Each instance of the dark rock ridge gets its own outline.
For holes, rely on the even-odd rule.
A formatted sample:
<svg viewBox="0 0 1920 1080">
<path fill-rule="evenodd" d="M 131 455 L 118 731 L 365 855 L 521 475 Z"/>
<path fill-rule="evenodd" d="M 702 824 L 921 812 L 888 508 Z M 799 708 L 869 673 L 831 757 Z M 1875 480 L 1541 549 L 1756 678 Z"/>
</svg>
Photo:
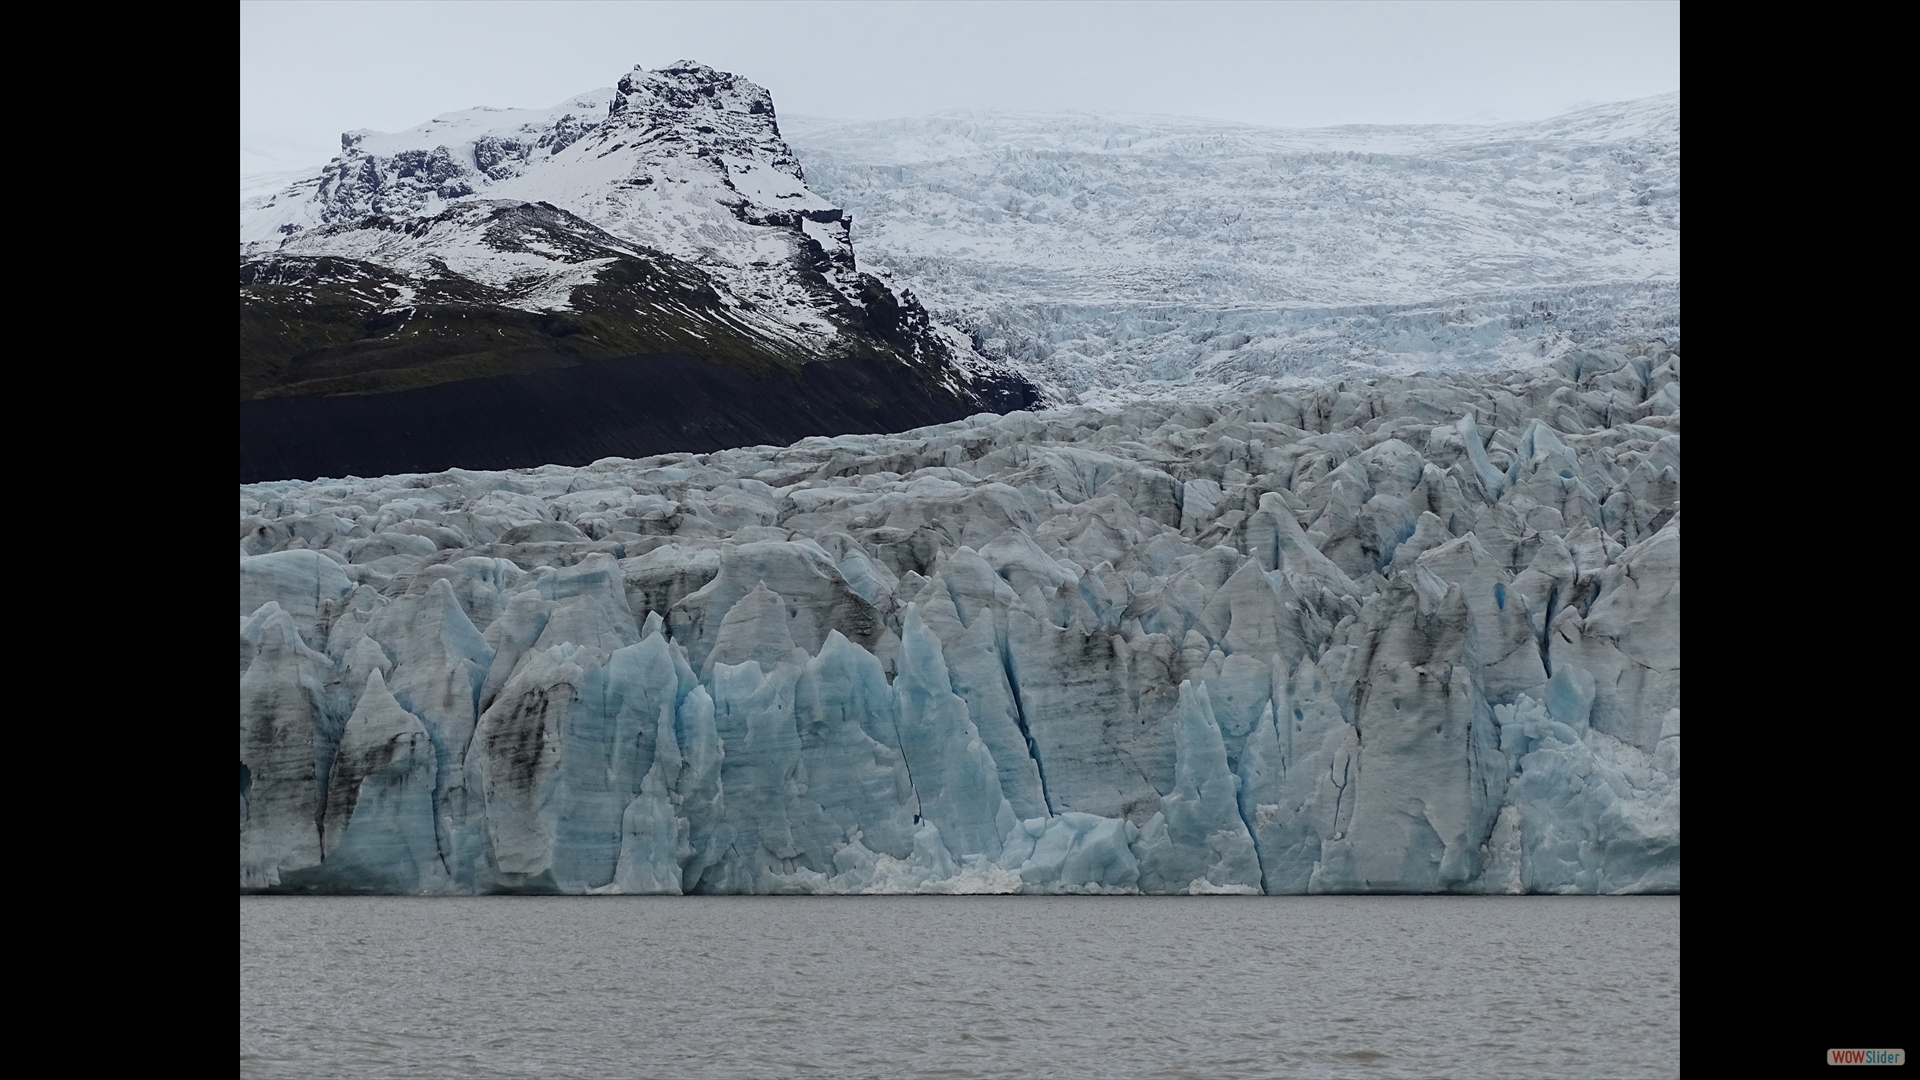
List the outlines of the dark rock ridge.
<svg viewBox="0 0 1920 1080">
<path fill-rule="evenodd" d="M 1024 383 L 975 385 L 971 397 L 961 397 L 911 367 L 857 356 L 759 372 L 678 352 L 636 356 L 436 384 L 384 393 L 285 396 L 240 402 L 240 482 L 441 471 L 449 468 L 506 469 L 551 464 L 578 466 L 606 457 L 642 457 L 673 451 L 707 452 L 731 447 L 789 443 L 811 435 L 885 432 L 1031 406 L 1035 396 Z"/>
</svg>

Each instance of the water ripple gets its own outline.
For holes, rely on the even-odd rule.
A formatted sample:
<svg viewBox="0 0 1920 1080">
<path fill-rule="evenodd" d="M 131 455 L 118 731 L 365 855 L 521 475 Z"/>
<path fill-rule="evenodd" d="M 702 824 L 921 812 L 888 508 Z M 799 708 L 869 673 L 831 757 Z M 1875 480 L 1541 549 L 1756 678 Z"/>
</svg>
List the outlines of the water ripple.
<svg viewBox="0 0 1920 1080">
<path fill-rule="evenodd" d="M 445 899 L 248 897 L 241 899 L 241 1076 L 578 1077 L 1151 1077 L 1676 1076 L 1678 1071 L 1679 898 L 1284 897 L 1209 902 L 1157 897 L 541 898 L 519 897 Z"/>
</svg>

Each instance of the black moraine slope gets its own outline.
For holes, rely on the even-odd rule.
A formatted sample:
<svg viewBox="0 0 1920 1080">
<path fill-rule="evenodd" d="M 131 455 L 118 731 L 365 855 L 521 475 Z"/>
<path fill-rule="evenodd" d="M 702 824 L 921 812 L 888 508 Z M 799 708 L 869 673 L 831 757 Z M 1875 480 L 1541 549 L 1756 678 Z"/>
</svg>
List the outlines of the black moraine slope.
<svg viewBox="0 0 1920 1080">
<path fill-rule="evenodd" d="M 1028 384 L 973 386 L 980 400 L 963 399 L 904 365 L 873 357 L 830 360 L 754 373 L 681 354 L 653 354 L 562 368 L 442 383 L 393 393 L 265 398 L 240 401 L 240 482 L 440 471 L 450 468 L 493 469 L 586 464 L 604 457 L 640 457 L 675 451 L 706 452 L 737 446 L 790 443 L 809 436 L 888 432 L 956 420 L 983 409 L 1002 411 L 1032 406 L 1039 396 Z"/>
</svg>

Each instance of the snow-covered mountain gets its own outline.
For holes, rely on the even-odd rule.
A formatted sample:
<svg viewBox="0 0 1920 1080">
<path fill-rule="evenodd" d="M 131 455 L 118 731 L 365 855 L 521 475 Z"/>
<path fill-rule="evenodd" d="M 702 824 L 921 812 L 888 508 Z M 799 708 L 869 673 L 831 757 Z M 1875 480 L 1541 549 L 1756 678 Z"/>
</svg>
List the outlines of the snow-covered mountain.
<svg viewBox="0 0 1920 1080">
<path fill-rule="evenodd" d="M 941 318 L 968 329 L 983 352 L 1011 363 L 1054 395 L 1130 396 L 1151 380 L 1240 381 L 1259 376 L 1362 374 L 1417 367 L 1500 367 L 1558 356 L 1578 347 L 1677 341 L 1679 330 L 1679 98 L 1675 94 L 1581 110 L 1542 122 L 1499 125 L 1373 126 L 1288 130 L 1180 118 L 963 112 L 873 123 L 788 117 L 785 130 L 817 192 L 854 212 L 865 262 L 885 264 Z"/>
<path fill-rule="evenodd" d="M 839 334 L 832 307 L 864 305 L 844 213 L 808 190 L 798 164 L 780 137 L 769 92 L 749 82 L 696 64 L 647 73 L 636 69 L 614 89 L 589 92 L 545 110 L 474 109 L 442 116 L 403 133 L 350 132 L 342 137 L 342 153 L 321 172 L 242 212 L 242 253 L 362 258 L 421 275 L 437 260 L 462 277 L 509 291 L 505 303 L 533 310 L 567 310 L 574 286 L 593 281 L 612 256 L 651 249 L 718 274 L 722 303 L 744 321 L 794 346 L 816 351 Z M 596 258 L 552 244 L 504 244 L 485 218 L 493 206 L 542 203 L 560 208 L 606 234 Z M 832 294 L 788 271 L 797 256 L 811 262 Z"/>
<path fill-rule="evenodd" d="M 752 369 L 787 368 L 850 356 L 886 359 L 952 402 L 955 416 L 993 405 L 994 376 L 963 335 L 930 321 L 910 293 L 898 292 L 856 264 L 846 213 L 812 191 L 780 132 L 769 92 L 743 78 L 686 61 L 658 71 L 633 70 L 613 89 L 582 94 L 546 110 L 477 109 L 446 115 L 401 133 L 349 132 L 338 157 L 316 174 L 264 194 L 244 189 L 241 202 L 242 398 L 378 393 L 637 354 L 685 354 Z"/>
</svg>

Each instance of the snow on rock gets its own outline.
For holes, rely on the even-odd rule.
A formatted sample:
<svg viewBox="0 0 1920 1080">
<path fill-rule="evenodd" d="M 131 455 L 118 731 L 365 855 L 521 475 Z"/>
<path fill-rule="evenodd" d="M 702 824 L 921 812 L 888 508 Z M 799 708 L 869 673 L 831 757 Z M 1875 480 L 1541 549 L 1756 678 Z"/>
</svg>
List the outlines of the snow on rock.
<svg viewBox="0 0 1920 1080">
<path fill-rule="evenodd" d="M 625 893 L 1126 892 L 1637 892 L 1679 888 L 1679 354 L 1663 349 L 1586 352 L 1510 374 L 1448 372 L 992 416 L 910 431 L 566 467 L 257 484 L 241 487 L 241 888 L 252 890 Z"/>
</svg>

